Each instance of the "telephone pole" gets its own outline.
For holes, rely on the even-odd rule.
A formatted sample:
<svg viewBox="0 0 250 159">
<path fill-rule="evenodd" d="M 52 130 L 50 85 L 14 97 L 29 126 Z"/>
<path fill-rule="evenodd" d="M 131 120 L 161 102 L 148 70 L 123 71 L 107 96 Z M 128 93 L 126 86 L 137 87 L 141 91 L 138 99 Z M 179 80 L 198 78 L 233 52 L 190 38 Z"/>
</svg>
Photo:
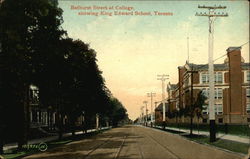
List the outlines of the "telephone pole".
<svg viewBox="0 0 250 159">
<path fill-rule="evenodd" d="M 190 71 L 186 71 L 191 74 L 191 92 L 190 90 L 191 96 L 190 94 L 191 97 L 190 102 L 191 110 L 190 114 L 191 112 L 190 125 L 190 133 L 192 136 L 193 130 L 193 122 L 194 108 L 194 103 L 193 98 L 194 100 L 193 93 L 193 75 L 194 73 L 198 73 L 198 71 L 196 71 L 192 68 L 194 67 L 192 66 Z"/>
<path fill-rule="evenodd" d="M 154 110 L 154 123 L 156 123 L 156 111 L 157 103 L 159 102 L 153 102 L 155 103 Z"/>
<path fill-rule="evenodd" d="M 210 142 L 214 142 L 216 139 L 216 131 L 215 118 L 214 99 L 214 73 L 213 54 L 213 48 L 214 30 L 214 22 L 216 17 L 226 17 L 228 16 L 227 12 L 226 14 L 218 12 L 218 13 L 214 11 L 217 9 L 226 9 L 226 6 L 220 6 L 222 5 L 216 6 L 217 5 L 211 6 L 200 6 L 199 4 L 198 8 L 203 9 L 208 9 L 208 13 L 196 13 L 196 16 L 204 16 L 208 17 L 209 27 L 208 53 L 209 73 L 209 111 L 210 129 Z"/>
<path fill-rule="evenodd" d="M 187 37 L 187 57 L 188 55 L 187 61 L 189 64 L 189 37 Z"/>
<path fill-rule="evenodd" d="M 164 124 L 166 120 L 165 117 L 166 108 L 165 105 L 165 80 L 168 79 L 169 75 L 163 74 L 161 75 L 157 75 L 158 79 L 157 77 L 157 80 L 161 80 L 162 82 L 162 97 L 163 111 L 163 122 Z"/>
<path fill-rule="evenodd" d="M 151 93 L 147 93 L 147 96 L 151 98 L 151 117 L 150 115 L 151 121 L 151 128 L 153 125 L 152 126 L 153 122 L 153 97 L 155 97 L 156 93 L 150 92 Z"/>
<path fill-rule="evenodd" d="M 148 113 L 147 104 L 148 102 L 147 101 L 143 101 L 143 103 L 144 103 L 146 107 L 145 106 L 146 110 L 146 125 L 147 127 L 147 123 Z"/>
<path fill-rule="evenodd" d="M 141 106 L 141 122 L 143 126 L 144 120 L 144 110 L 143 112 L 144 106 Z"/>
</svg>

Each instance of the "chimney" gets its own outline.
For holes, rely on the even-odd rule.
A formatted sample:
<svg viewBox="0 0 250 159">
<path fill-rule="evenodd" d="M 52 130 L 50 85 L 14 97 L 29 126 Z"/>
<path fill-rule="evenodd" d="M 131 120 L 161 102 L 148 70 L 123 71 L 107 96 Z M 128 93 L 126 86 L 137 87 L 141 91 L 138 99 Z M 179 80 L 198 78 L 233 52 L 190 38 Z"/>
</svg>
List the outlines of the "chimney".
<svg viewBox="0 0 250 159">
<path fill-rule="evenodd" d="M 229 47 L 227 50 L 228 61 L 229 67 L 229 80 L 230 104 L 230 114 L 241 114 L 243 113 L 242 104 L 242 86 L 241 88 L 242 80 L 241 61 L 241 47 Z"/>
</svg>

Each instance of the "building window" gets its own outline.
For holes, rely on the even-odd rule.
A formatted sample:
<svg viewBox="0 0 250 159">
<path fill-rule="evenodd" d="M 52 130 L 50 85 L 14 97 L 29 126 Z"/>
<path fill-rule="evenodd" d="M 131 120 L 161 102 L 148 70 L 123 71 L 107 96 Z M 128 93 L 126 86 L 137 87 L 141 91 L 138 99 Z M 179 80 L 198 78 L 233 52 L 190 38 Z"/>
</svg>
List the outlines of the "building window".
<svg viewBox="0 0 250 159">
<path fill-rule="evenodd" d="M 215 88 L 215 98 L 217 99 L 221 99 L 222 97 L 222 88 Z"/>
<path fill-rule="evenodd" d="M 214 82 L 217 83 L 223 83 L 223 73 L 221 72 L 217 72 L 215 73 L 214 74 Z M 202 74 L 201 72 L 201 83 L 204 84 L 209 83 L 209 74 L 207 72 L 203 72 Z"/>
<path fill-rule="evenodd" d="M 250 122 L 250 118 L 247 118 L 247 122 Z"/>
<path fill-rule="evenodd" d="M 214 79 L 215 83 L 222 83 L 223 79 L 222 72 L 216 72 L 214 76 Z"/>
<path fill-rule="evenodd" d="M 215 88 L 214 92 L 215 96 L 215 99 L 222 99 L 223 95 L 223 91 L 222 88 Z M 203 88 L 202 91 L 204 95 L 208 98 L 209 98 L 209 88 Z"/>
<path fill-rule="evenodd" d="M 246 96 L 249 97 L 250 97 L 250 88 L 246 88 Z"/>
<path fill-rule="evenodd" d="M 250 103 L 247 103 L 246 108 L 246 110 L 247 114 L 250 114 Z"/>
<path fill-rule="evenodd" d="M 246 81 L 249 82 L 250 82 L 250 71 L 247 71 L 246 74 Z"/>
<path fill-rule="evenodd" d="M 218 121 L 219 123 L 223 123 L 223 118 L 219 118 Z"/>
<path fill-rule="evenodd" d="M 223 105 L 221 104 L 215 104 L 214 109 L 215 114 L 220 115 L 224 114 L 223 113 Z M 206 115 L 204 114 L 209 114 L 209 105 L 203 105 L 203 106 L 202 114 Z"/>
<path fill-rule="evenodd" d="M 216 114 L 220 114 L 218 115 L 223 114 L 223 108 L 222 104 L 216 104 L 215 107 L 216 112 L 215 110 Z"/>
<path fill-rule="evenodd" d="M 209 82 L 209 78 L 208 73 L 201 73 L 201 82 L 202 84 L 207 83 Z"/>
</svg>

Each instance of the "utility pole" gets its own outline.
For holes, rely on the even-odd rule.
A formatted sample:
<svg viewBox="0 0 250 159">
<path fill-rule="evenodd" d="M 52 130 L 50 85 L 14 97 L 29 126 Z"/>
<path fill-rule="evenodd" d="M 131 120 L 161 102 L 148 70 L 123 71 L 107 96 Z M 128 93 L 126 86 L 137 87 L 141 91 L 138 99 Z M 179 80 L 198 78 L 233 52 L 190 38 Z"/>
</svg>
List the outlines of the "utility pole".
<svg viewBox="0 0 250 159">
<path fill-rule="evenodd" d="M 153 125 L 152 126 L 153 122 L 153 97 L 155 97 L 156 93 L 150 92 L 151 93 L 147 93 L 147 96 L 151 98 L 151 117 L 150 115 L 151 121 L 151 128 Z"/>
<path fill-rule="evenodd" d="M 144 123 L 144 110 L 143 112 L 144 106 L 141 106 L 141 123 Z"/>
<path fill-rule="evenodd" d="M 214 142 L 216 139 L 216 131 L 215 118 L 214 99 L 214 73 L 213 54 L 213 48 L 214 30 L 214 22 L 216 17 L 226 17 L 228 16 L 227 12 L 226 14 L 218 12 L 217 14 L 215 11 L 217 9 L 224 9 L 227 7 L 225 6 L 220 6 L 222 5 L 216 6 L 200 6 L 199 4 L 198 8 L 204 9 L 208 9 L 208 14 L 206 13 L 196 13 L 196 16 L 206 16 L 208 17 L 209 27 L 209 36 L 208 49 L 209 73 L 209 111 L 210 129 L 210 142 Z"/>
<path fill-rule="evenodd" d="M 193 123 L 194 111 L 195 107 L 194 109 L 193 94 L 193 75 L 194 73 L 198 73 L 198 71 L 194 71 L 193 66 L 191 67 L 191 71 L 186 71 L 189 73 L 191 73 L 191 92 L 190 90 L 191 95 L 189 96 L 191 96 L 190 103 L 191 108 L 190 117 L 190 135 L 192 135 L 193 131 Z"/>
<path fill-rule="evenodd" d="M 158 103 L 158 102 L 153 102 L 155 103 L 154 112 L 154 123 L 156 123 L 156 112 L 155 109 L 156 111 L 156 107 Z"/>
<path fill-rule="evenodd" d="M 187 61 L 189 64 L 189 37 L 187 37 L 187 57 L 188 55 Z"/>
<path fill-rule="evenodd" d="M 147 127 L 147 123 L 148 113 L 147 104 L 148 102 L 147 101 L 143 101 L 143 103 L 144 103 L 146 107 L 145 106 L 146 110 L 146 125 Z"/>
<path fill-rule="evenodd" d="M 165 118 L 166 107 L 165 106 L 165 80 L 170 78 L 168 78 L 169 76 L 170 75 L 163 74 L 161 75 L 157 75 L 158 79 L 157 77 L 157 80 L 161 80 L 162 82 L 162 97 L 163 111 L 163 123 L 165 124 L 166 119 Z"/>
</svg>

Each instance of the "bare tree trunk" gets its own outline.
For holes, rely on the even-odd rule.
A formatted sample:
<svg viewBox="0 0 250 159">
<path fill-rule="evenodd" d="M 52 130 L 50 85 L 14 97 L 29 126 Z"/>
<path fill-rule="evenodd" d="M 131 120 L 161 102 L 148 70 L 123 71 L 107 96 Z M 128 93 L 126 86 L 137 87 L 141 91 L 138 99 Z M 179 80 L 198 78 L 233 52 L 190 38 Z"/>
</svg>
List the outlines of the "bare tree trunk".
<svg viewBox="0 0 250 159">
<path fill-rule="evenodd" d="M 28 140 L 29 122 L 29 94 L 28 96 L 29 90 L 29 85 L 24 85 L 24 90 L 19 91 L 22 92 L 20 98 L 23 100 L 19 101 L 16 101 L 19 103 L 17 103 L 20 107 L 19 112 L 20 110 L 20 122 L 19 120 L 20 128 L 20 134 L 18 138 L 18 149 L 22 149 L 22 147 L 25 143 L 26 145 Z"/>
<path fill-rule="evenodd" d="M 70 116 L 70 127 L 72 135 L 73 136 L 75 136 L 75 119 L 73 114 L 71 118 Z"/>
<path fill-rule="evenodd" d="M 3 105 L 0 107 L 0 150 L 0 154 L 4 154 L 3 153 L 4 140 L 5 136 L 4 134 L 5 128 L 5 124 L 6 122 L 4 118 L 4 110 L 2 109 L 1 108 Z"/>
<path fill-rule="evenodd" d="M 61 113 L 59 116 L 59 119 L 58 123 L 59 121 L 58 127 L 59 129 L 58 134 L 59 138 L 57 139 L 61 140 L 62 139 L 63 129 L 63 117 Z"/>
</svg>

